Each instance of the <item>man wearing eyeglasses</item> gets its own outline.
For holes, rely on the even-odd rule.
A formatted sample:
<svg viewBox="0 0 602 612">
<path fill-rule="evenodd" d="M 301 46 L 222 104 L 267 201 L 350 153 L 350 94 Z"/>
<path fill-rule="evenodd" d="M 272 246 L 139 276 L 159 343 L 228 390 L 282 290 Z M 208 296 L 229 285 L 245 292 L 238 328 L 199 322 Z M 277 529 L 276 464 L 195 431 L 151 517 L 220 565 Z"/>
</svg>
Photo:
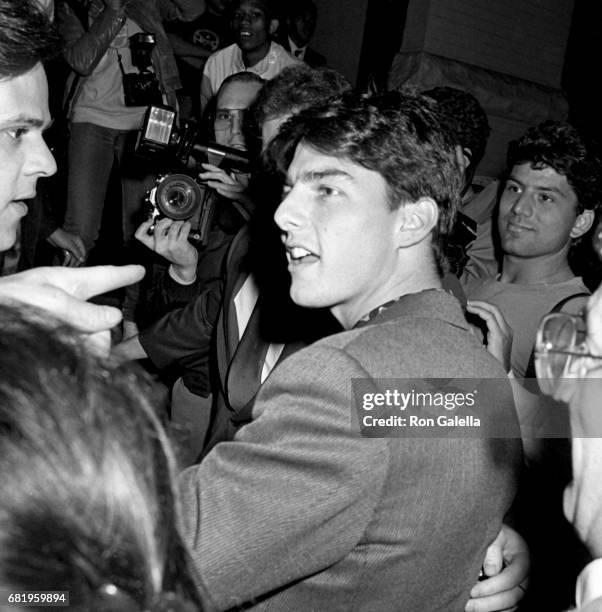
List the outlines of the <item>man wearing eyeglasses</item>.
<svg viewBox="0 0 602 612">
<path fill-rule="evenodd" d="M 602 287 L 598 289 L 588 301 L 586 316 L 575 317 L 561 313 L 546 316 L 538 329 L 535 363 L 541 388 L 555 399 L 568 403 L 570 411 L 570 421 L 572 444 L 572 481 L 564 493 L 564 514 L 573 525 L 594 559 L 581 572 L 576 585 L 576 602 L 579 612 L 594 612 L 602 610 L 602 487 L 602 411 L 599 406 L 602 392 Z"/>
<path fill-rule="evenodd" d="M 203 163 L 199 177 L 205 188 L 206 206 L 213 206 L 213 218 L 207 246 L 201 253 L 187 240 L 193 226 L 190 221 L 178 221 L 166 217 L 157 222 L 151 236 L 148 232 L 154 220 L 149 220 L 140 225 L 135 235 L 140 242 L 166 259 L 169 264 L 167 270 L 162 266 L 155 274 L 145 307 L 144 326 L 151 325 L 167 312 L 183 306 L 203 291 L 209 293 L 221 283 L 225 256 L 235 235 L 249 220 L 252 204 L 247 194 L 249 174 L 229 172 L 213 164 Z M 265 81 L 254 73 L 244 72 L 229 76 L 220 87 L 217 99 L 217 106 L 212 123 L 215 141 L 220 145 L 246 151 L 245 114 Z M 202 441 L 209 424 L 211 399 L 207 375 L 207 355 L 194 360 L 181 370 L 182 375 L 175 382 L 172 392 L 172 422 L 187 424 L 182 430 L 187 439 Z M 151 330 L 145 333 L 150 337 L 149 342 L 152 346 L 165 344 L 165 336 L 159 335 L 155 341 Z M 139 344 L 137 334 L 130 338 L 130 345 L 138 350 Z M 210 301 L 215 311 L 209 319 L 217 318 L 218 299 Z M 158 350 L 172 354 L 168 347 L 161 346 Z"/>
</svg>

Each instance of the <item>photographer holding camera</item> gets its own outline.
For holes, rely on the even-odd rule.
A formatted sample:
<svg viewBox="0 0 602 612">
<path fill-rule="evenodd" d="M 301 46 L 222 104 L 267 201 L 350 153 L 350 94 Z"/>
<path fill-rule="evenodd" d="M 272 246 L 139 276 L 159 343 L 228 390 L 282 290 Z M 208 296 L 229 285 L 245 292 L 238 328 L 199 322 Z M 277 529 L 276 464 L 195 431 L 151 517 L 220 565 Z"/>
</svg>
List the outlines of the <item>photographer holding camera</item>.
<svg viewBox="0 0 602 612">
<path fill-rule="evenodd" d="M 149 183 L 148 171 L 127 158 L 126 153 L 130 140 L 134 140 L 147 104 L 160 102 L 175 104 L 175 91 L 180 85 L 178 72 L 173 53 L 163 27 L 163 22 L 174 19 L 191 20 L 202 14 L 205 8 L 204 0 L 59 0 L 56 7 L 57 24 L 64 40 L 63 56 L 74 72 L 65 90 L 69 106 L 70 134 L 68 157 L 68 189 L 65 230 L 81 235 L 88 253 L 98 238 L 107 188 L 113 164 L 117 161 L 122 188 L 122 213 L 124 242 L 133 236 L 135 228 L 131 217 L 139 208 Z"/>
<path fill-rule="evenodd" d="M 157 221 L 151 218 L 141 224 L 134 236 L 151 250 L 165 258 L 170 264 L 168 270 L 154 271 L 151 292 L 144 306 L 145 324 L 151 323 L 166 312 L 184 304 L 191 298 L 187 289 L 185 295 L 179 296 L 178 287 L 195 283 L 199 291 L 216 282 L 220 282 L 224 256 L 235 234 L 249 219 L 253 206 L 247 192 L 249 173 L 231 169 L 229 159 L 215 160 L 209 152 L 207 158 L 216 163 L 203 163 L 202 158 L 197 160 L 197 194 L 189 198 L 198 201 L 194 215 L 187 219 L 177 216 L 185 206 L 172 205 L 176 214 L 170 216 L 169 210 Z M 246 114 L 264 83 L 263 79 L 252 72 L 240 72 L 228 77 L 219 89 L 215 109 L 210 122 L 212 133 L 210 137 L 225 151 L 247 151 Z M 176 192 L 184 189 L 179 184 L 167 188 L 163 196 L 156 195 L 155 199 L 178 200 Z M 188 238 L 195 234 L 203 234 L 200 253 Z M 199 217 L 203 218 L 209 208 L 209 227 L 200 230 Z M 167 181 L 182 175 L 167 175 Z M 157 204 L 164 211 L 166 202 Z"/>
</svg>

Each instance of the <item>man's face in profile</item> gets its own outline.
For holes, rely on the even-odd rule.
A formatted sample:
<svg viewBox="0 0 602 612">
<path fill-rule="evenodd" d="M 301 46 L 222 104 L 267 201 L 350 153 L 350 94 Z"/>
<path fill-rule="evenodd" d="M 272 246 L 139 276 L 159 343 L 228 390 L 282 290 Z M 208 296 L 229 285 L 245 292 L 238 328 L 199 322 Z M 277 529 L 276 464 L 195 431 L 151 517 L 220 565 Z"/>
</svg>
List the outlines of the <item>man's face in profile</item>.
<svg viewBox="0 0 602 612">
<path fill-rule="evenodd" d="M 37 178 L 54 174 L 56 170 L 56 164 L 43 138 L 43 131 L 50 123 L 47 82 L 42 64 L 37 64 L 33 69 L 17 77 L 0 80 L 0 251 L 4 251 L 12 247 L 16 239 L 16 232 L 20 220 L 27 212 L 27 204 L 23 201 L 35 197 Z"/>
<path fill-rule="evenodd" d="M 283 234 L 292 279 L 291 297 L 297 304 L 308 307 L 328 307 L 344 326 L 349 327 L 374 307 L 382 304 L 381 297 L 389 294 L 391 279 L 395 279 L 398 260 L 397 231 L 398 210 L 390 210 L 386 181 L 378 172 L 370 170 L 348 159 L 324 154 L 301 142 L 297 147 L 293 160 L 288 170 L 286 194 L 275 215 L 275 219 Z"/>
</svg>

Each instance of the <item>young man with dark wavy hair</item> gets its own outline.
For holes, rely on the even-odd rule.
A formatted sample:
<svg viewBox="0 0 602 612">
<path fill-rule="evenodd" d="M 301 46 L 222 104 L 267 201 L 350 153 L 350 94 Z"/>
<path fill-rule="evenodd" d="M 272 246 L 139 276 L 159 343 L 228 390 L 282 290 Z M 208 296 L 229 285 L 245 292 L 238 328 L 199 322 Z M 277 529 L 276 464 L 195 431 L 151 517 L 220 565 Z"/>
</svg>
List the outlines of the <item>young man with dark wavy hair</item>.
<svg viewBox="0 0 602 612">
<path fill-rule="evenodd" d="M 433 435 L 423 439 L 385 431 L 365 434 L 358 425 L 364 415 L 353 400 L 352 380 L 363 380 L 370 391 L 383 392 L 389 383 L 410 391 L 411 381 L 427 378 L 504 378 L 504 371 L 470 333 L 458 301 L 441 288 L 437 246 L 449 230 L 460 194 L 460 176 L 453 147 L 442 132 L 434 109 L 424 97 L 392 92 L 381 97 L 346 96 L 340 101 L 299 113 L 282 126 L 269 151 L 286 175 L 285 195 L 274 216 L 287 254 L 293 302 L 308 308 L 328 308 L 345 330 L 319 341 L 287 358 L 270 374 L 253 405 L 251 422 L 236 433 L 233 441 L 218 444 L 200 464 L 183 472 L 180 483 L 184 528 L 201 581 L 217 610 L 250 603 L 258 610 L 403 610 L 407 612 L 464 611 L 486 548 L 495 537 L 514 494 L 520 445 L 517 439 L 490 440 L 490 422 L 475 440 Z M 480 400 L 495 414 L 512 425 L 515 419 L 511 388 L 504 380 L 494 393 L 484 392 Z"/>
<path fill-rule="evenodd" d="M 508 365 L 519 379 L 527 373 L 539 322 L 543 316 L 562 303 L 563 309 L 577 312 L 583 307 L 589 290 L 569 266 L 569 253 L 572 246 L 591 229 L 602 198 L 602 166 L 575 128 L 564 122 L 547 121 L 529 129 L 522 137 L 510 144 L 508 150 L 507 175 L 500 198 L 497 224 L 502 254 L 501 274 L 471 281 L 466 286 L 467 297 L 474 302 L 468 309 L 484 317 L 487 322 L 498 327 L 501 313 L 513 335 L 512 348 Z"/>
</svg>

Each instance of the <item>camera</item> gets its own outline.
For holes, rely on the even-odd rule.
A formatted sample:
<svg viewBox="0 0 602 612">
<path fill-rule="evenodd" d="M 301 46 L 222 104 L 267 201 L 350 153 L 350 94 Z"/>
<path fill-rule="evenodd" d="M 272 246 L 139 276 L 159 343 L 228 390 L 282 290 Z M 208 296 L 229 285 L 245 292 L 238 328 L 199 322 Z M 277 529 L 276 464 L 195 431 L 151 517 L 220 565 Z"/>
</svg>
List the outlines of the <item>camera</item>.
<svg viewBox="0 0 602 612">
<path fill-rule="evenodd" d="M 141 32 L 129 37 L 129 44 L 132 64 L 137 68 L 138 73 L 125 73 L 119 57 L 119 61 L 122 72 L 122 77 L 125 105 L 129 107 L 136 106 L 143 106 L 162 103 L 162 96 L 157 78 L 150 70 L 152 63 L 152 51 L 155 45 L 155 38 L 152 33 Z"/>
<path fill-rule="evenodd" d="M 199 163 L 207 162 L 229 171 L 249 172 L 251 164 L 248 152 L 210 142 L 204 143 L 199 141 L 199 127 L 195 121 L 185 121 L 176 128 L 177 114 L 173 108 L 161 105 L 150 105 L 145 114 L 141 129 L 138 134 L 136 149 L 137 154 L 154 160 L 169 170 L 158 177 L 155 187 L 146 196 L 151 208 L 151 216 L 155 221 L 162 217 L 168 217 L 177 220 L 189 220 L 193 226 L 188 240 L 198 248 L 202 248 L 206 246 L 213 216 L 214 199 L 208 190 L 203 190 L 196 179 Z M 151 232 L 155 229 L 152 223 Z"/>
</svg>

